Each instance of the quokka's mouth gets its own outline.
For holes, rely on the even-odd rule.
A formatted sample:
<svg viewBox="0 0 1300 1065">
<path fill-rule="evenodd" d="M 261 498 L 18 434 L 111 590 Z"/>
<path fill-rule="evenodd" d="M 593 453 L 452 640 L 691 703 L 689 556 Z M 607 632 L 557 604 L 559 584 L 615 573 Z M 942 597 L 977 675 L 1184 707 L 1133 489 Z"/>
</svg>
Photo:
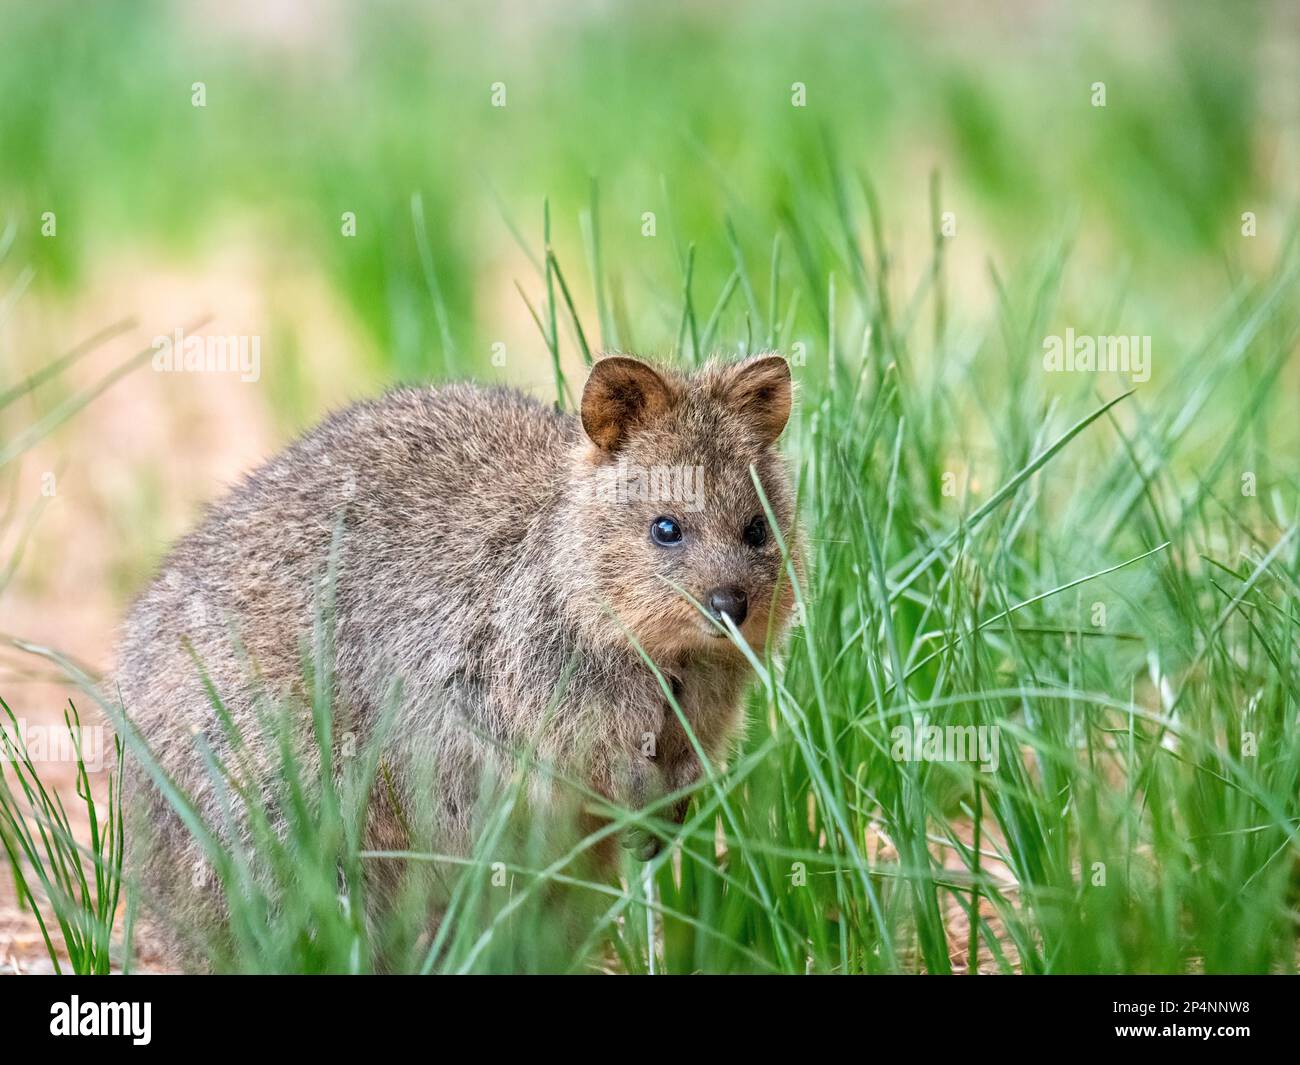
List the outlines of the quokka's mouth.
<svg viewBox="0 0 1300 1065">
<path fill-rule="evenodd" d="M 712 623 L 706 622 L 701 625 L 702 632 L 709 638 L 713 640 L 728 640 L 730 635 L 721 622 L 717 623 Z"/>
<path fill-rule="evenodd" d="M 730 634 L 727 630 L 724 622 L 720 621 L 701 621 L 701 628 L 706 635 L 711 638 L 717 640 L 726 640 L 730 638 Z M 743 624 L 736 626 L 742 635 L 746 632 Z"/>
</svg>

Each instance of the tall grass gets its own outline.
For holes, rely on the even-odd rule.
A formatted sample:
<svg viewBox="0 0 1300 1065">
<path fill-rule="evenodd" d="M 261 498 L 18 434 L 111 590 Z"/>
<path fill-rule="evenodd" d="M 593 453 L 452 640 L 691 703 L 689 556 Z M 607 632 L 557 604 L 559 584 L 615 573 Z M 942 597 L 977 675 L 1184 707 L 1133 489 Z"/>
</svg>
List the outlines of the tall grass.
<svg viewBox="0 0 1300 1065">
<path fill-rule="evenodd" d="M 24 739 L 20 721 L 1 697 L 4 720 L 0 722 L 0 840 L 16 890 L 18 904 L 32 914 L 56 974 L 63 972 L 63 955 L 74 974 L 108 974 L 112 962 L 111 943 L 121 891 L 125 836 L 121 789 L 122 763 L 109 775 L 105 822 L 101 823 L 83 753 L 81 720 L 73 703 L 63 717 L 75 755 L 75 794 L 86 817 L 88 841 L 82 845 L 58 791 L 45 785 Z"/>
<path fill-rule="evenodd" d="M 619 885 L 592 879 L 582 861 L 595 835 L 555 858 L 518 826 L 530 752 L 516 752 L 518 772 L 482 812 L 483 835 L 471 856 L 362 851 L 365 799 L 382 781 L 376 747 L 341 767 L 331 726 L 328 638 L 310 671 L 317 745 L 306 753 L 283 742 L 276 787 L 260 791 L 231 764 L 211 769 L 255 827 L 248 838 L 197 822 L 232 916 L 210 959 L 220 968 L 244 971 L 422 971 L 575 970 L 601 964 L 626 972 L 1258 972 L 1295 970 L 1294 894 L 1300 743 L 1296 728 L 1300 606 L 1297 476 L 1281 382 L 1290 379 L 1300 315 L 1294 242 L 1269 276 L 1238 286 L 1205 324 L 1201 341 L 1143 384 L 1092 374 L 1059 390 L 1042 368 L 1040 338 L 1056 318 L 1053 288 L 1069 271 L 1060 247 L 1039 264 L 1039 278 L 990 281 L 998 310 L 985 336 L 918 341 L 892 308 L 934 300 L 943 263 L 924 266 L 911 293 L 864 258 L 860 282 L 841 283 L 843 261 L 824 259 L 800 278 L 772 254 L 772 277 L 756 278 L 736 245 L 737 290 L 767 288 L 772 309 L 796 298 L 825 300 L 822 329 L 794 363 L 802 408 L 789 433 L 804 524 L 799 545 L 811 561 L 789 647 L 746 648 L 755 669 L 748 736 L 729 766 L 711 766 L 680 829 L 649 811 L 611 811 L 603 835 L 635 827 L 672 843 L 643 870 L 629 862 Z M 929 725 L 991 728 L 997 759 L 906 760 L 895 730 Z M 382 929 L 363 922 L 368 866 L 396 861 L 432 869 Z M 768 335 L 792 350 L 775 317 L 745 306 L 730 351 Z M 535 315 L 546 344 L 558 346 L 560 308 L 553 302 Z M 845 249 L 860 246 L 850 206 L 822 207 L 843 215 Z M 696 335 L 689 282 L 675 336 Z M 435 932 L 420 918 L 434 901 L 448 913 Z M 998 387 L 978 379 L 984 371 L 1020 376 Z M 288 810 L 289 831 L 276 833 L 272 812 Z M 557 283 L 546 297 L 576 315 Z M 689 363 L 704 353 L 688 340 L 678 357 Z M 879 210 L 868 193 L 849 203 Z"/>
<path fill-rule="evenodd" d="M 663 908 L 659 948 L 664 971 L 1293 971 L 1297 957 L 1293 885 L 1297 828 L 1298 480 L 1294 434 L 1281 385 L 1293 388 L 1300 315 L 1294 234 L 1268 276 L 1236 287 L 1186 352 L 1156 336 L 1156 376 L 1138 384 L 1087 374 L 1062 396 L 1040 362 L 1067 256 L 1058 248 L 1014 288 L 991 273 L 999 308 L 989 336 L 968 340 L 944 333 L 942 243 L 901 300 L 878 242 L 874 263 L 854 259 L 862 243 L 843 198 L 832 207 L 809 198 L 795 215 L 804 225 L 834 209 L 848 259 L 824 259 L 805 272 L 809 294 L 826 302 L 821 334 L 796 372 L 803 404 L 794 442 L 812 573 L 799 598 L 803 620 L 786 655 L 753 659 L 758 679 L 748 743 L 714 791 L 702 791 L 673 851 L 652 862 Z M 998 766 L 900 760 L 896 726 L 991 727 L 1000 740 Z M 737 349 L 780 331 L 747 307 Z M 919 308 L 934 306 L 935 341 L 914 339 Z M 646 903 L 632 890 L 610 912 L 626 916 Z M 860 198 L 870 231 L 879 208 L 867 184 Z M 784 290 L 774 253 L 770 308 Z M 738 251 L 737 275 L 754 288 Z"/>
</svg>

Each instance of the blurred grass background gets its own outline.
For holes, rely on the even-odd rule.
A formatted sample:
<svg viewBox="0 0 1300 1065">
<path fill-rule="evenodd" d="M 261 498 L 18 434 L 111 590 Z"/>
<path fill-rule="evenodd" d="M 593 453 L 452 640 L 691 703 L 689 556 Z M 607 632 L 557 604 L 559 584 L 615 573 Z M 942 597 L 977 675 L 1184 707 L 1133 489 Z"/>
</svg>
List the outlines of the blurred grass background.
<svg viewBox="0 0 1300 1065">
<path fill-rule="evenodd" d="M 1239 4 L 919 4 L 686 4 L 422 5 L 418 4 L 4 4 L 5 61 L 0 66 L 0 194 L 17 231 L 13 260 L 34 267 L 36 288 L 75 294 L 124 245 L 191 259 L 238 231 L 257 257 L 280 267 L 319 272 L 371 342 L 365 353 L 386 375 L 427 376 L 448 368 L 412 221 L 411 194 L 420 193 L 435 270 L 462 369 L 484 365 L 503 303 L 484 299 L 522 273 L 500 207 L 538 246 L 542 197 L 551 198 L 557 253 L 576 275 L 583 261 L 578 223 L 594 174 L 602 185 L 601 236 L 624 284 L 639 343 L 662 350 L 678 309 L 647 296 L 675 290 L 684 243 L 697 242 L 696 286 L 716 293 L 732 269 L 723 220 L 731 217 L 743 247 L 764 255 L 775 227 L 808 189 L 827 190 L 827 133 L 849 166 L 864 168 L 879 186 L 891 226 L 926 239 L 925 181 L 937 167 L 976 271 L 985 255 L 1007 265 L 1068 223 L 1084 236 L 1092 291 L 1105 294 L 1123 279 L 1152 303 L 1150 313 L 1175 322 L 1241 259 L 1240 212 L 1258 213 L 1265 245 L 1277 240 L 1297 172 L 1295 12 L 1285 4 Z M 281 382 L 311 378 L 311 353 L 297 349 L 292 321 L 264 323 L 275 344 L 267 369 Z M 295 423 L 306 416 L 287 387 L 274 400 Z M 41 237 L 39 216 L 57 212 L 58 238 Z M 341 212 L 357 213 L 356 239 L 340 237 Z M 641 237 L 642 212 L 657 212 L 658 238 Z M 807 107 L 791 107 L 791 83 L 807 84 Z M 1091 107 L 1091 84 L 1106 83 L 1107 107 Z M 491 85 L 505 83 L 507 106 L 491 107 Z M 192 83 L 205 83 L 207 106 L 191 106 Z"/>
<path fill-rule="evenodd" d="M 541 305 L 542 204 L 549 199 L 553 245 L 581 314 L 595 316 L 589 234 L 597 226 L 610 290 L 595 345 L 669 355 L 676 341 L 689 245 L 693 300 L 706 316 L 742 254 L 755 271 L 781 233 L 787 270 L 807 288 L 790 333 L 810 345 L 825 327 L 828 261 L 845 284 L 865 278 L 839 224 L 861 176 L 872 182 L 894 277 L 922 273 L 932 252 L 931 179 L 958 229 L 944 253 L 954 338 L 995 330 L 990 263 L 1015 286 L 1068 244 L 1073 258 L 1060 294 L 1061 318 L 1081 332 L 1115 328 L 1156 337 L 1156 375 L 1177 373 L 1177 351 L 1201 335 L 1204 308 L 1280 254 L 1293 214 L 1300 168 L 1297 15 L 1288 3 L 910 4 L 624 4 L 197 3 L 138 3 L 0 5 L 0 220 L 8 238 L 0 344 L 5 380 L 14 381 L 122 315 L 136 315 L 140 343 L 210 312 L 214 329 L 260 336 L 263 380 L 226 401 L 211 383 L 125 384 L 136 404 L 166 415 L 188 392 L 202 395 L 180 421 L 188 440 L 165 431 L 92 483 L 116 478 L 115 496 L 102 491 L 95 521 L 119 548 L 107 565 L 115 595 L 131 594 L 165 546 L 224 481 L 330 407 L 393 382 L 473 372 L 549 391 L 546 349 L 516 286 Z M 980 364 L 976 385 L 986 402 L 1016 387 L 1023 350 Z M 717 337 L 743 337 L 767 293 L 737 292 L 718 316 Z M 168 485 L 155 461 L 160 446 L 175 456 L 226 450 L 230 457 Z M 42 414 L 64 397 L 57 383 L 1 415 L 4 429 Z M 43 464 L 87 471 L 93 459 L 71 444 Z M 39 541 L 19 579 L 41 580 Z M 1242 212 L 1257 215 L 1258 237 L 1242 239 Z M 561 337 L 567 366 L 578 359 L 571 331 Z M 341 235 L 343 212 L 356 214 L 356 237 Z M 791 106 L 793 83 L 806 85 L 806 107 Z M 1094 83 L 1105 83 L 1106 107 L 1092 107 Z M 645 212 L 654 212 L 656 236 L 642 236 Z M 505 85 L 506 107 L 492 107 L 494 85 Z M 53 212 L 58 234 L 42 235 L 45 213 Z"/>
</svg>

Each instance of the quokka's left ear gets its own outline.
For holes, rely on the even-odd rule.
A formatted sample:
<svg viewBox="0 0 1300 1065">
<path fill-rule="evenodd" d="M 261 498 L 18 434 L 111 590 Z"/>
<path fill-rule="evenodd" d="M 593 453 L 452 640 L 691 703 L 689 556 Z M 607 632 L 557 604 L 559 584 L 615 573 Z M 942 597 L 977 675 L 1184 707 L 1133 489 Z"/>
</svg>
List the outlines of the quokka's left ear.
<svg viewBox="0 0 1300 1065">
<path fill-rule="evenodd" d="M 760 436 L 764 444 L 773 443 L 780 435 L 788 422 L 792 405 L 792 380 L 787 360 L 778 355 L 761 355 L 746 360 L 734 366 L 728 375 L 725 391 L 727 402 L 744 417 Z"/>
<path fill-rule="evenodd" d="M 592 442 L 605 453 L 617 452 L 633 430 L 650 422 L 665 412 L 673 402 L 672 390 L 662 376 L 646 362 L 624 356 L 613 355 L 600 358 L 593 366 L 583 392 L 580 415 L 584 430 Z"/>
</svg>

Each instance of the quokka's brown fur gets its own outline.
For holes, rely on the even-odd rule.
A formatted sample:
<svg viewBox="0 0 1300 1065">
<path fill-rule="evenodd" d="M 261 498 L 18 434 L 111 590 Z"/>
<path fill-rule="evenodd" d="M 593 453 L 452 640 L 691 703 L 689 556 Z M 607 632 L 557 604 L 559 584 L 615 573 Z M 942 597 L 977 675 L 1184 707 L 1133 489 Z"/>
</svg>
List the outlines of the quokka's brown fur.
<svg viewBox="0 0 1300 1065">
<path fill-rule="evenodd" d="M 431 846 L 462 855 L 471 848 L 483 780 L 510 776 L 513 753 L 525 749 L 555 772 L 530 788 L 532 817 L 544 817 L 554 779 L 575 779 L 616 803 L 634 808 L 698 781 L 702 768 L 660 684 L 628 633 L 668 678 L 685 717 L 710 761 L 723 762 L 740 728 L 746 659 L 681 592 L 706 605 L 715 589 L 744 592 L 748 606 L 740 631 L 757 648 L 783 630 L 793 599 L 775 536 L 749 529 L 764 511 L 749 472 L 754 467 L 787 544 L 794 550 L 794 508 L 788 474 L 775 445 L 791 410 L 791 381 L 785 360 L 768 355 L 683 373 L 616 355 L 596 362 L 583 394 L 580 419 L 508 390 L 467 385 L 401 390 L 338 412 L 243 480 L 175 549 L 127 619 L 116 679 L 122 706 L 166 773 L 191 797 L 210 826 L 227 819 L 201 749 L 252 776 L 275 773 L 279 755 L 257 725 L 261 697 L 303 695 L 304 648 L 311 645 L 327 577 L 332 585 L 336 732 L 364 736 L 397 690 L 398 710 L 385 745 L 384 794 L 372 797 L 369 845 L 385 850 L 411 845 L 400 806 L 433 778 Z M 134 758 L 128 768 L 128 798 L 148 821 L 130 849 L 130 870 L 175 924 L 220 919 L 221 909 L 199 847 Z M 698 509 L 618 491 L 630 472 L 699 467 L 704 475 Z M 251 747 L 236 757 L 197 662 Z M 679 522 L 681 543 L 661 547 L 650 528 L 661 515 Z M 310 714 L 296 715 L 304 746 L 310 746 Z"/>
</svg>

